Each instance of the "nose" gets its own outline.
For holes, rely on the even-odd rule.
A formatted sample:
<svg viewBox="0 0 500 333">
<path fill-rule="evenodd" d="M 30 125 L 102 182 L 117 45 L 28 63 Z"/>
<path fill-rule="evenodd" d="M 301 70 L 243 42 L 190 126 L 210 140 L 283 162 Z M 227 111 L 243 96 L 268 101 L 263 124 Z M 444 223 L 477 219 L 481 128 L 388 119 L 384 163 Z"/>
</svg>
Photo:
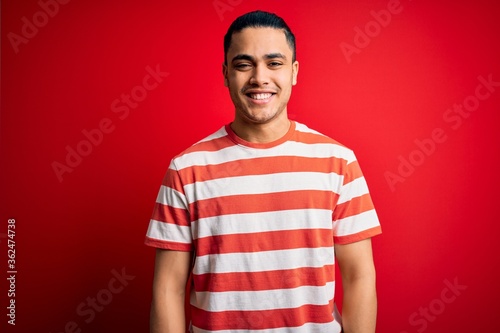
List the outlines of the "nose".
<svg viewBox="0 0 500 333">
<path fill-rule="evenodd" d="M 259 85 L 257 86 L 267 85 L 269 82 L 269 78 L 267 66 L 263 65 L 256 65 L 253 70 L 252 73 L 249 83 L 253 85 Z"/>
</svg>

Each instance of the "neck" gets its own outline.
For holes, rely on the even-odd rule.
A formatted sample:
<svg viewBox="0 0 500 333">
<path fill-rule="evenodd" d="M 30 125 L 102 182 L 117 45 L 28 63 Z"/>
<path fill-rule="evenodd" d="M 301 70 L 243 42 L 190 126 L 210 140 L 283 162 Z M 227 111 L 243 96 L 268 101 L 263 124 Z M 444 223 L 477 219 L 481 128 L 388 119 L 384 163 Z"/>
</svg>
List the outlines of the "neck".
<svg viewBox="0 0 500 333">
<path fill-rule="evenodd" d="M 283 137 L 289 130 L 291 122 L 286 116 L 275 119 L 267 123 L 254 123 L 246 122 L 242 119 L 236 118 L 230 125 L 235 134 L 239 136 L 243 140 L 254 143 L 267 143 L 275 141 Z"/>
</svg>

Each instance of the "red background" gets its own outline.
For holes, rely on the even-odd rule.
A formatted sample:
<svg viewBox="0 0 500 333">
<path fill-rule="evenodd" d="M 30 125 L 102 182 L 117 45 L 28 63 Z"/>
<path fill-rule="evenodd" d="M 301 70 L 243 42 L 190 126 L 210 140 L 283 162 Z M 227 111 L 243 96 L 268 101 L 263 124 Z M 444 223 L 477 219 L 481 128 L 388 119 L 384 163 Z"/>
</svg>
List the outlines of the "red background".
<svg viewBox="0 0 500 333">
<path fill-rule="evenodd" d="M 300 73 L 288 108 L 291 117 L 346 144 L 358 154 L 385 232 L 373 240 L 378 276 L 379 310 L 377 333 L 441 332 L 495 332 L 500 292 L 498 281 L 498 218 L 493 212 L 498 203 L 500 86 L 454 129 L 442 116 L 475 92 L 480 76 L 500 82 L 499 5 L 492 1 L 451 1 L 401 0 L 398 14 L 377 31 L 372 12 L 386 9 L 389 1 L 251 1 L 247 0 L 193 1 L 70 1 L 45 21 L 38 1 L 2 1 L 1 163 L 0 264 L 1 326 L 9 332 L 65 332 L 115 332 L 147 332 L 154 252 L 142 244 L 161 179 L 173 155 L 231 121 L 233 109 L 221 76 L 222 38 L 232 19 L 255 8 L 273 11 L 285 18 L 297 36 Z M 7 325 L 7 219 L 16 218 L 16 326 Z M 139 93 L 148 67 L 170 73 L 127 114 L 113 112 L 112 103 L 124 94 Z M 82 159 L 58 179 L 52 163 L 66 164 L 67 147 L 85 149 L 85 130 L 94 131 L 105 118 L 113 130 L 99 138 Z M 356 26 L 363 30 L 368 23 L 370 37 L 348 61 L 341 49 L 341 42 L 355 46 Z M 21 35 L 25 18 L 32 23 L 34 14 L 40 26 L 37 33 L 15 48 L 8 36 Z M 441 128 L 446 138 L 424 156 L 414 140 L 428 141 L 434 128 Z M 391 187 L 386 178 L 387 171 L 397 175 L 401 157 L 419 164 Z M 77 312 L 77 308 L 90 309 L 86 301 L 97 296 L 107 304 L 92 318 Z M 113 269 L 130 277 L 123 289 L 114 277 Z M 452 292 L 449 283 L 462 286 Z M 115 293 L 108 292 L 110 281 Z"/>
</svg>

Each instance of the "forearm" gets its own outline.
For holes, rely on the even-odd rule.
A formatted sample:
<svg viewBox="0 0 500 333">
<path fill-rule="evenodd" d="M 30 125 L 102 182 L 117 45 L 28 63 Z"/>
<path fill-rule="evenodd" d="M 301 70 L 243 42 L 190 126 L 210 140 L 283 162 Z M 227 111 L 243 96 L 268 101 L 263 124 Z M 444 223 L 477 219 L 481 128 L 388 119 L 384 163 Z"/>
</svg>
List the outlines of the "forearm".
<svg viewBox="0 0 500 333">
<path fill-rule="evenodd" d="M 185 324 L 185 307 L 186 286 L 191 259 L 191 254 L 187 252 L 164 250 L 158 249 L 156 253 L 155 266 L 155 270 L 153 282 L 153 290 L 150 318 L 150 333 L 185 333 L 186 329 Z"/>
<path fill-rule="evenodd" d="M 377 307 L 377 302 L 375 282 L 375 276 L 371 277 L 366 277 L 354 279 L 351 281 L 343 281 L 343 290 L 344 294 L 343 298 L 342 313 L 343 333 L 375 333 Z"/>
<path fill-rule="evenodd" d="M 159 293 L 154 295 L 152 301 L 150 317 L 150 333 L 186 333 L 185 322 L 184 297 L 184 293 L 165 293 L 161 294 Z"/>
</svg>

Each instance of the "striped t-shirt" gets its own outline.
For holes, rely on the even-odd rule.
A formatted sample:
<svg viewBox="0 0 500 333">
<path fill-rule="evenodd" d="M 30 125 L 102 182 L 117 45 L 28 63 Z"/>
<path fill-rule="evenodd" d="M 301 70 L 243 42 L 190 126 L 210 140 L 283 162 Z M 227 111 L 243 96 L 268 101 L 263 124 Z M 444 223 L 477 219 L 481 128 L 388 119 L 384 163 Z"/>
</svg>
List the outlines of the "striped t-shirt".
<svg viewBox="0 0 500 333">
<path fill-rule="evenodd" d="M 263 144 L 247 142 L 238 137 L 228 125 L 183 152 L 172 160 L 159 192 L 145 241 L 147 245 L 165 249 L 194 252 L 190 301 L 192 331 L 197 332 L 298 332 L 302 333 L 340 332 L 340 325 L 334 317 L 335 262 L 334 257 L 334 244 L 345 244 L 368 238 L 380 233 L 381 229 L 366 183 L 353 152 L 337 142 L 297 122 L 292 122 L 288 133 L 277 141 Z"/>
</svg>

